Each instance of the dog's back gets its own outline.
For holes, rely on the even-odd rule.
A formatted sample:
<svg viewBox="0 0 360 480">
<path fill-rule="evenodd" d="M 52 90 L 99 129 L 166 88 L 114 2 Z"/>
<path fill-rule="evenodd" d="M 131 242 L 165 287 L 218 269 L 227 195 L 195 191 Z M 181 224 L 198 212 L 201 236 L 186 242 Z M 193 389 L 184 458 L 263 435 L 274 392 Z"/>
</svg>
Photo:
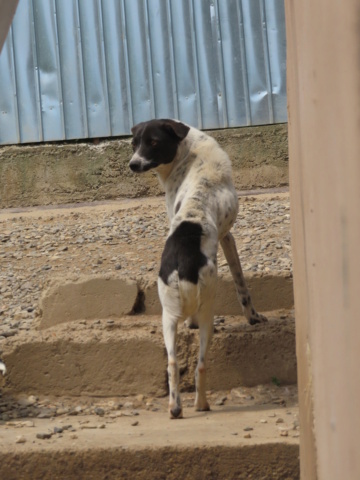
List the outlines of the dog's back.
<svg viewBox="0 0 360 480">
<path fill-rule="evenodd" d="M 238 209 L 238 200 L 232 180 L 232 172 L 230 159 L 213 138 L 194 128 L 190 128 L 189 133 L 180 145 L 176 156 L 173 162 L 172 170 L 163 183 L 166 195 L 166 203 L 171 224 L 170 228 L 174 230 L 183 219 L 200 223 L 204 228 L 208 222 L 218 230 L 218 238 L 221 238 L 223 232 L 226 228 L 222 217 L 225 216 L 229 227 L 235 221 Z"/>
<path fill-rule="evenodd" d="M 219 239 L 230 229 L 236 218 L 238 207 L 238 201 L 231 177 L 231 163 L 227 155 L 213 138 L 194 128 L 190 128 L 188 134 L 180 146 L 174 159 L 171 171 L 163 183 L 166 194 L 166 200 L 170 224 L 170 233 L 166 243 L 161 262 L 159 292 L 161 297 L 172 298 L 173 309 L 178 311 L 180 301 L 182 317 L 195 316 L 202 305 L 209 302 L 216 289 L 216 259 Z M 179 290 L 170 294 L 169 289 Z"/>
</svg>

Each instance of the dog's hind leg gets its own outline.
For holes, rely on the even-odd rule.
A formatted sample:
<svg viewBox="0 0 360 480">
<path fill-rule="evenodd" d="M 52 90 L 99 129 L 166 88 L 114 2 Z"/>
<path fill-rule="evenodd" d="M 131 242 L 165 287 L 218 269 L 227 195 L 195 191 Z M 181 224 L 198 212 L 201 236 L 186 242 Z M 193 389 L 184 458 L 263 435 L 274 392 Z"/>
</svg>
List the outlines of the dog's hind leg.
<svg viewBox="0 0 360 480">
<path fill-rule="evenodd" d="M 196 317 L 192 316 L 193 317 L 188 317 L 185 321 L 185 326 L 190 329 L 198 329 L 199 327 L 198 323 L 196 319 Z"/>
<path fill-rule="evenodd" d="M 176 346 L 178 321 L 182 318 L 180 297 L 178 288 L 167 286 L 159 276 L 158 281 L 158 288 L 159 296 L 162 306 L 162 317 L 163 335 L 168 357 L 168 366 L 169 404 L 169 408 L 170 418 L 182 418 L 182 410 L 179 386 L 179 370 L 176 356 L 177 352 Z"/>
<path fill-rule="evenodd" d="M 179 386 L 179 369 L 176 354 L 176 349 L 177 327 L 178 319 L 172 316 L 165 310 L 163 310 L 163 315 L 162 319 L 163 327 L 163 333 L 168 359 L 168 368 L 167 370 L 168 374 L 169 396 L 169 408 L 170 418 L 174 419 L 183 417 Z"/>
<path fill-rule="evenodd" d="M 213 315 L 198 313 L 197 320 L 199 326 L 200 344 L 199 358 L 195 374 L 196 391 L 195 404 L 195 409 L 198 411 L 208 411 L 210 408 L 206 398 L 206 380 L 207 360 L 207 356 L 210 345 L 213 332 Z"/>
<path fill-rule="evenodd" d="M 221 240 L 221 245 L 235 283 L 237 296 L 239 301 L 242 306 L 244 314 L 247 320 L 251 325 L 266 322 L 267 318 L 263 315 L 256 312 L 253 306 L 250 294 L 249 293 L 243 273 L 234 238 L 232 234 L 229 231 Z"/>
</svg>

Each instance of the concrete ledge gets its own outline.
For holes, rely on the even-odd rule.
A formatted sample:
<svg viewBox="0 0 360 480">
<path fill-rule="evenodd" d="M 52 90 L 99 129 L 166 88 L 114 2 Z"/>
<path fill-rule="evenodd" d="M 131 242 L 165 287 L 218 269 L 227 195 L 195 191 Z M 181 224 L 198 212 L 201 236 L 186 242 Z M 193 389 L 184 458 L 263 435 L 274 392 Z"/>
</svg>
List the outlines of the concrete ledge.
<svg viewBox="0 0 360 480">
<path fill-rule="evenodd" d="M 102 277 L 82 277 L 76 281 L 67 280 L 62 278 L 57 280 L 45 291 L 40 303 L 41 315 L 40 328 L 46 328 L 66 322 L 70 322 L 76 320 L 82 320 L 112 318 L 118 318 L 132 312 L 138 296 L 138 288 L 136 282 L 116 278 Z"/>
<path fill-rule="evenodd" d="M 270 311 L 280 309 L 289 309 L 293 308 L 294 303 L 292 278 L 288 275 L 283 274 L 275 275 L 265 275 L 263 276 L 247 274 L 245 277 L 252 297 L 255 308 L 259 311 Z M 215 307 L 215 315 L 238 315 L 242 313 L 242 310 L 236 295 L 234 283 L 230 275 L 226 275 L 218 279 Z M 152 315 L 156 315 L 161 314 L 161 306 L 158 297 L 156 281 L 144 287 L 144 301 L 145 313 Z"/>
<path fill-rule="evenodd" d="M 119 318 L 136 310 L 149 315 L 161 315 L 161 305 L 158 297 L 157 284 L 155 280 L 142 287 L 142 281 L 136 282 L 115 278 L 96 276 L 98 277 L 82 277 L 75 281 L 59 278 L 53 281 L 51 286 L 45 291 L 40 303 L 41 314 L 39 324 L 41 329 L 76 320 L 107 319 Z M 281 309 L 291 309 L 294 303 L 292 278 L 288 275 L 279 274 L 262 276 L 254 275 L 247 275 L 246 278 L 256 309 L 260 311 L 271 311 Z M 215 307 L 215 315 L 236 315 L 241 314 L 242 310 L 236 295 L 235 288 L 232 278 L 228 275 L 218 279 Z"/>
<path fill-rule="evenodd" d="M 251 478 L 258 479 L 296 480 L 300 478 L 299 465 L 299 445 L 283 442 L 250 446 L 240 445 L 231 447 L 219 445 L 193 448 L 189 447 L 136 448 L 126 449 L 122 446 L 118 448 L 78 450 L 73 448 L 63 451 L 54 450 L 37 452 L 25 451 L 23 445 L 18 453 L 0 453 L 0 477 L 9 480 L 32 480 L 37 477 L 46 480 L 62 479 L 73 480 L 85 479 L 92 480 L 105 478 L 110 479 L 131 478 L 151 480 L 165 479 L 169 480 L 188 479 L 212 479 L 223 480 L 236 479 L 243 480 Z M 191 438 L 190 432 L 187 439 Z"/>
<path fill-rule="evenodd" d="M 3 355 L 9 374 L 6 378 L 5 391 L 11 393 L 55 395 L 119 396 L 142 394 L 160 396 L 165 395 L 167 390 L 167 360 L 162 335 L 160 317 L 128 317 L 119 321 L 87 322 L 67 324 L 39 332 L 28 332 L 13 338 L 9 338 Z M 272 320 L 267 324 L 252 327 L 244 323 L 244 319 L 232 317 L 226 320 L 224 326 L 218 328 L 214 336 L 209 357 L 208 389 L 225 390 L 241 385 L 250 386 L 269 383 L 275 377 L 283 384 L 296 384 L 295 326 L 293 320 Z M 193 390 L 195 370 L 198 358 L 198 332 L 179 326 L 178 345 L 178 357 L 181 375 L 182 390 Z"/>
<path fill-rule="evenodd" d="M 91 140 L 87 142 L 72 142 L 11 146 L 0 146 L 0 208 L 21 207 L 36 205 L 60 204 L 112 199 L 122 197 L 132 198 L 141 196 L 162 194 L 162 190 L 155 175 L 151 171 L 141 176 L 133 175 L 128 166 L 132 151 L 130 139 L 102 139 L 98 145 L 94 145 Z M 232 160 L 235 184 L 238 189 L 269 188 L 288 185 L 288 167 L 287 124 L 248 127 L 213 131 L 209 132 L 227 152 Z"/>
</svg>

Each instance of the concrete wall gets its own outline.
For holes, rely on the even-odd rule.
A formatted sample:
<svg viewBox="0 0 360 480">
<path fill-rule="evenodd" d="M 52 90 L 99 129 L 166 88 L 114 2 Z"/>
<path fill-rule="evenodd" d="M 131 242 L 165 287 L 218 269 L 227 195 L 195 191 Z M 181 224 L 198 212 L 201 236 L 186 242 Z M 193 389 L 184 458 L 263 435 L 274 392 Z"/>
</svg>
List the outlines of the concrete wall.
<svg viewBox="0 0 360 480">
<path fill-rule="evenodd" d="M 156 195 L 163 193 L 155 174 L 151 171 L 141 176 L 133 174 L 127 166 L 132 154 L 130 139 L 123 138 L 99 141 L 96 145 L 92 142 L 69 142 L 0 147 L 0 208 L 21 207 L 37 205 L 60 204 L 149 195 Z M 228 153 L 233 163 L 234 180 L 238 189 L 270 188 L 288 185 L 288 157 L 287 124 L 220 130 L 210 132 Z"/>
<path fill-rule="evenodd" d="M 359 321 L 360 301 L 360 137 L 360 0 L 350 0 L 344 3 L 334 0 L 304 0 L 297 2 L 286 0 L 289 125 L 290 179 L 296 322 L 301 434 L 301 479 L 306 480 L 355 480 L 360 478 L 360 452 L 359 445 L 360 423 L 359 407 L 360 391 L 360 325 Z"/>
</svg>

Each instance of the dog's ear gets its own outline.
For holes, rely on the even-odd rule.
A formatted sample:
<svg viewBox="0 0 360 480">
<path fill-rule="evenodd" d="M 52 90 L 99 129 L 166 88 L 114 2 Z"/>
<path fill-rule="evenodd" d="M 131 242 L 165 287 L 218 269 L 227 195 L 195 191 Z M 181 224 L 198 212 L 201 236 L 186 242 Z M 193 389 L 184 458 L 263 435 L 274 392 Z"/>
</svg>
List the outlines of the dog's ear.
<svg viewBox="0 0 360 480">
<path fill-rule="evenodd" d="M 167 119 L 162 121 L 162 126 L 164 127 L 178 138 L 180 141 L 184 139 L 187 135 L 190 129 L 190 127 L 180 122 L 175 121 L 170 119 Z"/>
<path fill-rule="evenodd" d="M 131 130 L 132 134 L 135 135 L 142 129 L 145 123 L 146 122 L 142 122 L 132 127 Z"/>
</svg>

